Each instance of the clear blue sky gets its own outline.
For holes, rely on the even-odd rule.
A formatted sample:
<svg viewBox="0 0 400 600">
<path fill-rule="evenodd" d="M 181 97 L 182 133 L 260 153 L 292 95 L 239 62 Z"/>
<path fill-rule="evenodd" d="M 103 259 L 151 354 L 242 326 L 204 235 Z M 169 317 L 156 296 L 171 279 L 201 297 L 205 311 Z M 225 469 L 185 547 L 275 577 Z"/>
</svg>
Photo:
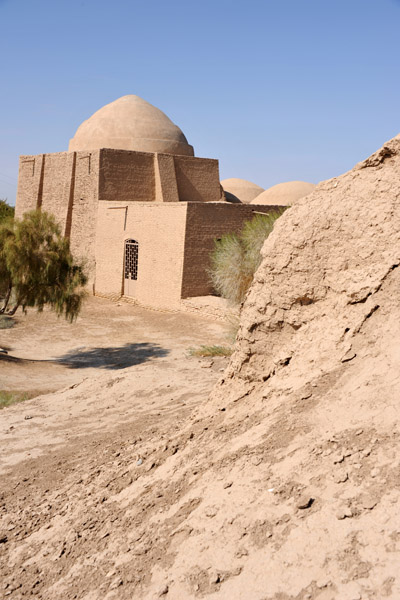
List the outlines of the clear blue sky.
<svg viewBox="0 0 400 600">
<path fill-rule="evenodd" d="M 0 198 L 15 199 L 19 155 L 64 151 L 80 123 L 105 104 L 125 94 L 137 94 L 164 111 L 182 129 L 198 156 L 219 158 L 221 178 L 242 177 L 265 187 L 295 179 L 317 182 L 340 174 L 381 146 L 383 142 L 400 132 L 400 0 L 123 0 L 0 0 L 1 52 L 0 139 Z"/>
</svg>

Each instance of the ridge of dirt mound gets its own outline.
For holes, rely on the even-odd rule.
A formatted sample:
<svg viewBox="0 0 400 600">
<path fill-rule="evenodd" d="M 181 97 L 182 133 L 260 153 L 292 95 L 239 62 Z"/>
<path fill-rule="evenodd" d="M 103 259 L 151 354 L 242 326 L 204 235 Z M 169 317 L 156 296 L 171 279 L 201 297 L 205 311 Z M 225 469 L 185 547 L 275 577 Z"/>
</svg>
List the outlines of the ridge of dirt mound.
<svg viewBox="0 0 400 600">
<path fill-rule="evenodd" d="M 7 512 L 0 541 L 5 547 L 3 566 L 4 591 L 15 597 L 33 592 L 43 599 L 186 599 L 202 597 L 235 600 L 367 600 L 400 597 L 398 569 L 400 544 L 399 504 L 400 472 L 399 445 L 400 343 L 400 139 L 394 139 L 347 174 L 320 184 L 304 203 L 301 199 L 281 217 L 263 249 L 264 258 L 245 303 L 235 353 L 208 401 L 204 401 L 191 415 L 168 421 L 147 419 L 138 432 L 133 422 L 108 435 L 107 444 L 77 445 L 26 463 L 28 483 L 14 482 L 3 494 L 4 507 L 16 506 L 19 512 Z M 126 393 L 127 381 L 108 386 L 105 377 L 100 385 L 92 381 L 93 398 L 107 390 L 110 399 Z M 54 474 L 54 484 L 40 483 L 40 469 Z M 68 390 L 69 402 L 73 402 L 75 390 Z"/>
</svg>

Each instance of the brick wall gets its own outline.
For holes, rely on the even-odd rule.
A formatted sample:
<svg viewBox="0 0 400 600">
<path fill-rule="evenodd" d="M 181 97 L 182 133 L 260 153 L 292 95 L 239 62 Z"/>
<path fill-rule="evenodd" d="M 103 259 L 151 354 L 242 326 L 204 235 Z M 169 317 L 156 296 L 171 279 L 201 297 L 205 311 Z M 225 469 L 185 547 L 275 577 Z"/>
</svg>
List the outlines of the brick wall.
<svg viewBox="0 0 400 600">
<path fill-rule="evenodd" d="M 157 202 L 175 202 L 179 201 L 178 190 L 176 178 L 174 159 L 175 158 L 171 155 L 155 153 L 154 156 L 156 190 L 155 194 Z"/>
<path fill-rule="evenodd" d="M 37 209 L 41 200 L 43 177 L 43 169 L 44 155 L 29 155 L 20 157 L 17 195 L 15 216 L 20 219 L 24 213 L 28 211 Z"/>
<path fill-rule="evenodd" d="M 54 215 L 60 225 L 64 234 L 68 208 L 68 199 L 64 198 L 64 192 L 66 184 L 71 177 L 71 173 L 68 173 L 67 165 L 68 161 L 66 152 L 60 153 L 47 154 L 44 157 L 43 182 L 41 204 L 41 209 Z"/>
<path fill-rule="evenodd" d="M 155 187 L 154 154 L 122 150 L 102 149 L 100 153 L 99 178 L 99 199 L 109 201 L 127 201 L 150 202 L 155 201 Z"/>
<path fill-rule="evenodd" d="M 178 188 L 179 200 L 186 202 L 215 202 L 219 200 L 221 195 L 219 177 L 219 169 L 217 160 L 180 156 L 174 156 L 175 169 Z"/>
<path fill-rule="evenodd" d="M 70 238 L 71 251 L 77 259 L 84 261 L 89 278 L 89 283 L 93 283 L 95 274 L 95 241 L 97 222 L 98 198 L 99 160 L 100 150 L 90 152 L 76 152 L 74 175 L 70 190 L 69 211 L 66 222 L 66 233 Z M 68 196 L 66 190 L 64 203 L 68 205 Z M 67 172 L 72 175 L 72 164 Z M 69 153 L 70 158 L 74 153 Z"/>
<path fill-rule="evenodd" d="M 210 265 L 210 254 L 214 248 L 214 239 L 220 237 L 226 233 L 240 232 L 244 222 L 252 219 L 255 212 L 267 213 L 281 207 L 222 203 L 209 204 L 201 203 L 188 203 L 187 220 L 185 244 L 185 252 L 181 293 L 183 298 L 212 294 L 213 290 L 208 273 Z"/>
<path fill-rule="evenodd" d="M 85 261 L 90 281 L 94 278 L 94 239 L 96 228 L 99 162 L 99 151 L 93 152 L 66 152 L 32 156 L 21 156 L 20 161 L 18 188 L 16 207 L 16 217 L 21 217 L 26 211 L 39 208 L 54 215 L 64 235 L 70 237 L 71 249 L 75 257 Z"/>
<path fill-rule="evenodd" d="M 187 203 L 143 203 L 135 202 L 127 203 L 99 202 L 98 221 L 96 240 L 96 273 L 95 292 L 101 294 L 125 293 L 123 268 L 125 239 L 133 239 L 139 243 L 138 266 L 138 280 L 133 283 L 129 294 L 143 304 L 156 307 L 172 307 L 179 304 L 182 278 Z"/>
</svg>

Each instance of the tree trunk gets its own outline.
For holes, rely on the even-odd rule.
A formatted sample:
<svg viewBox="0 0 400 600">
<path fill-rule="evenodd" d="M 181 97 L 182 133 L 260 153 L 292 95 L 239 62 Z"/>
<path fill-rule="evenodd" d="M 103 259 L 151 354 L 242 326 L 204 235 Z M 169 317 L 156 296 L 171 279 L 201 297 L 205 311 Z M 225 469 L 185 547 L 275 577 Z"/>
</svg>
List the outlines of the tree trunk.
<svg viewBox="0 0 400 600">
<path fill-rule="evenodd" d="M 1 309 L 0 310 L 0 314 L 4 314 L 5 310 L 6 311 L 10 298 L 12 290 L 12 286 L 13 285 L 9 284 L 6 295 L 4 299 L 3 305 Z"/>
<path fill-rule="evenodd" d="M 19 301 L 11 310 L 6 313 L 9 316 L 13 316 L 16 312 L 20 305 Z"/>
</svg>

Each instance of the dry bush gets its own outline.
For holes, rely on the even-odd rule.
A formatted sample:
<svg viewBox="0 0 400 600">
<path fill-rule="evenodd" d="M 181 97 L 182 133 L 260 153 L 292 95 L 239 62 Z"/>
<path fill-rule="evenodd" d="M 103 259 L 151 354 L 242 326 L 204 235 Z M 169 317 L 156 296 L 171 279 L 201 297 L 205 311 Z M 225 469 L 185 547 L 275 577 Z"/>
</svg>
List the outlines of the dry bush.
<svg viewBox="0 0 400 600">
<path fill-rule="evenodd" d="M 225 298 L 233 304 L 238 304 L 243 301 L 257 269 L 261 261 L 261 249 L 264 242 L 272 231 L 276 220 L 283 214 L 285 208 L 266 214 L 256 214 L 252 220 L 245 223 L 242 230 L 239 234 L 227 234 L 215 241 L 215 246 L 211 256 L 211 262 L 210 277 L 216 293 Z"/>
</svg>

